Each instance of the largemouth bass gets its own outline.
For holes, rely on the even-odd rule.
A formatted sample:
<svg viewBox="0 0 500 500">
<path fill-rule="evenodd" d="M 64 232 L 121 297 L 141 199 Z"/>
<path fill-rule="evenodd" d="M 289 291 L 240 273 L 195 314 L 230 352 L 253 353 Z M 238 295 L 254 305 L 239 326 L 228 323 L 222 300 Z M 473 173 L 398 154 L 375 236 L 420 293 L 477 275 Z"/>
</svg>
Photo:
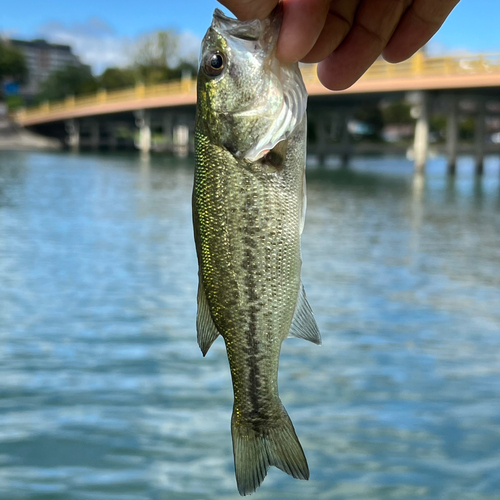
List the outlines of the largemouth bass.
<svg viewBox="0 0 500 500">
<path fill-rule="evenodd" d="M 291 421 L 278 396 L 278 365 L 282 341 L 291 334 L 321 344 L 320 335 L 300 279 L 301 267 L 300 240 L 305 213 L 306 91 L 297 64 L 282 65 L 274 56 L 281 22 L 281 12 L 276 9 L 268 19 L 242 22 L 227 17 L 217 9 L 202 44 L 198 82 L 198 98 L 195 137 L 196 165 L 193 198 L 193 220 L 199 268 L 197 331 L 199 345 L 204 356 L 219 334 L 225 341 L 234 391 L 234 405 L 231 425 L 237 486 L 241 495 L 251 494 L 261 484 L 271 464 L 300 480 L 310 478 L 307 462 Z"/>
</svg>

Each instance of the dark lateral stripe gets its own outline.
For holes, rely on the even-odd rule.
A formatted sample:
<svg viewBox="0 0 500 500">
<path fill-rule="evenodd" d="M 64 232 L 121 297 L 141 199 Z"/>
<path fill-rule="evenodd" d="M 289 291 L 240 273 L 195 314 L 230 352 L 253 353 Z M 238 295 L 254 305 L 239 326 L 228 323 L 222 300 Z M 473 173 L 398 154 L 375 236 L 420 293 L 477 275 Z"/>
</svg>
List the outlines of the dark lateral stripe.
<svg viewBox="0 0 500 500">
<path fill-rule="evenodd" d="M 245 235 L 243 240 L 245 244 L 244 255 L 242 262 L 242 272 L 244 273 L 245 295 L 248 301 L 248 319 L 245 337 L 247 347 L 246 352 L 247 356 L 246 361 L 246 372 L 248 375 L 248 383 L 247 392 L 251 409 L 248 416 L 252 420 L 259 419 L 260 413 L 262 407 L 261 394 L 261 368 L 259 364 L 260 355 L 257 337 L 258 320 L 257 315 L 260 309 L 258 294 L 256 292 L 256 282 L 254 274 L 255 252 L 257 245 L 252 236 L 258 233 L 258 228 L 253 220 L 246 214 L 246 223 L 243 229 Z M 246 197 L 246 206 L 253 206 L 252 194 L 248 193 Z"/>
</svg>

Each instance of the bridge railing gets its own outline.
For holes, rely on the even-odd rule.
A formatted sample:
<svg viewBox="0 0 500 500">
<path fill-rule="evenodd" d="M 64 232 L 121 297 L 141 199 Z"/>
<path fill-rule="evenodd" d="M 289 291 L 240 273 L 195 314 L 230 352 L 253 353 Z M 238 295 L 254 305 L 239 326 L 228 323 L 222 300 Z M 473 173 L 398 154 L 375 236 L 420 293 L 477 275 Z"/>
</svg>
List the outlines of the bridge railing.
<svg viewBox="0 0 500 500">
<path fill-rule="evenodd" d="M 436 57 L 430 58 L 425 56 L 422 52 L 418 52 L 411 58 L 406 61 L 396 64 L 390 64 L 382 60 L 377 60 L 367 71 L 361 79 L 365 80 L 399 78 L 411 78 L 429 76 L 442 76 L 466 74 L 480 74 L 496 72 L 500 72 L 500 54 L 476 55 L 449 57 Z M 301 68 L 305 83 L 310 84 L 319 83 L 316 73 L 316 65 L 308 65 Z"/>
<path fill-rule="evenodd" d="M 429 76 L 443 76 L 467 74 L 480 74 L 500 72 L 500 54 L 472 55 L 449 57 L 427 57 L 421 52 L 417 52 L 413 57 L 406 61 L 396 64 L 390 64 L 382 60 L 376 61 L 363 76 L 361 80 L 375 80 L 395 78 L 415 78 Z M 105 105 L 114 103 L 137 102 L 139 106 L 141 101 L 156 97 L 190 94 L 194 96 L 196 89 L 196 79 L 184 79 L 183 80 L 147 86 L 140 84 L 132 88 L 110 91 L 101 90 L 94 94 L 77 97 L 69 96 L 65 100 L 57 102 L 44 102 L 38 106 L 22 109 L 15 114 L 15 118 L 20 122 L 35 118 L 48 117 L 74 110 Z M 301 69 L 306 85 L 320 84 L 316 73 L 316 65 L 303 65 Z"/>
</svg>

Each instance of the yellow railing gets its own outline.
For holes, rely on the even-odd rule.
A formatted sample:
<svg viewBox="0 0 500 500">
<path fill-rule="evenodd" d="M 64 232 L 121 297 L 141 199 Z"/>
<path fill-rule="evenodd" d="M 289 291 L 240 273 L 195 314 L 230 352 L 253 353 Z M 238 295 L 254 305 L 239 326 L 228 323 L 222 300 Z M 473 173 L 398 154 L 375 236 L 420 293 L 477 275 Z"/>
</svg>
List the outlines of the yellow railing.
<svg viewBox="0 0 500 500">
<path fill-rule="evenodd" d="M 107 104 L 132 102 L 155 97 L 174 95 L 190 94 L 194 95 L 196 92 L 196 79 L 185 79 L 183 80 L 147 86 L 142 84 L 137 85 L 134 87 L 121 90 L 110 91 L 100 90 L 97 93 L 78 97 L 71 96 L 62 101 L 54 102 L 50 102 L 46 101 L 38 106 L 18 110 L 15 114 L 15 118 L 21 122 L 24 120 L 32 118 L 39 118 L 62 112 L 103 105 Z"/>
<path fill-rule="evenodd" d="M 422 52 L 418 52 L 411 58 L 401 63 L 395 64 L 391 64 L 381 60 L 377 60 L 368 70 L 361 79 L 365 80 L 399 78 L 410 78 L 426 76 L 446 76 L 451 75 L 474 74 L 496 73 L 500 72 L 500 54 L 473 55 L 450 57 L 438 57 L 430 58 L 425 56 Z M 316 73 L 316 65 L 309 65 L 302 67 L 302 72 L 306 85 L 309 84 L 319 83 Z"/>
<path fill-rule="evenodd" d="M 414 78 L 426 76 L 441 76 L 500 72 L 500 54 L 473 55 L 450 57 L 426 57 L 421 51 L 408 60 L 397 64 L 390 64 L 382 60 L 376 61 L 361 79 L 366 80 L 398 78 Z M 78 97 L 71 96 L 62 101 L 50 103 L 44 102 L 38 106 L 19 110 L 15 116 L 20 122 L 32 118 L 41 118 L 62 112 L 113 103 L 137 101 L 160 96 L 195 94 L 196 90 L 196 79 L 184 79 L 183 80 L 148 86 L 141 84 L 134 87 L 121 90 L 111 91 L 100 90 L 95 94 Z M 301 69 L 306 85 L 319 83 L 316 73 L 316 65 L 303 65 Z"/>
</svg>

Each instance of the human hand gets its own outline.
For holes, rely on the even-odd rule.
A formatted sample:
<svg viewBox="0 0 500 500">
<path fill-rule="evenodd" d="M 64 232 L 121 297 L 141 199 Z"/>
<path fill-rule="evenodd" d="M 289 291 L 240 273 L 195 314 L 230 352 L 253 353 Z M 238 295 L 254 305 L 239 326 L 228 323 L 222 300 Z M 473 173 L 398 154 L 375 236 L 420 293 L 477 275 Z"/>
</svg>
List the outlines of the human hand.
<svg viewBox="0 0 500 500">
<path fill-rule="evenodd" d="M 283 21 L 277 48 L 277 57 L 284 62 L 302 61 L 309 63 L 318 62 L 318 76 L 323 85 L 332 90 L 342 90 L 349 87 L 361 76 L 381 54 L 390 63 L 400 62 L 410 57 L 428 41 L 440 27 L 459 0 L 283 0 Z M 267 17 L 277 4 L 279 0 L 218 0 L 242 20 Z"/>
</svg>

